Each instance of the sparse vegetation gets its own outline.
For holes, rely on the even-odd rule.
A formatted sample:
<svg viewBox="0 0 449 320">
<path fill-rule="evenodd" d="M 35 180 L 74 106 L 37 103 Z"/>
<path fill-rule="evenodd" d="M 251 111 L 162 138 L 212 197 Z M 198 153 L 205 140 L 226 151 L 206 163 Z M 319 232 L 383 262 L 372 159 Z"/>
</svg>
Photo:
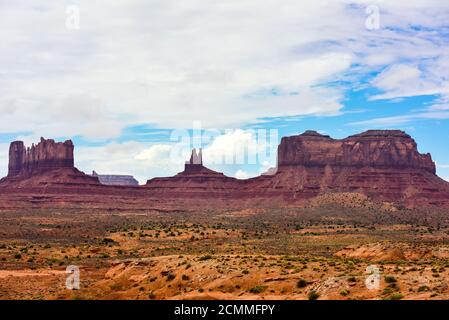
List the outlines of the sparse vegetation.
<svg viewBox="0 0 449 320">
<path fill-rule="evenodd" d="M 338 217 L 332 208 L 317 213 L 314 209 L 284 209 L 278 211 L 272 210 L 255 215 L 233 215 L 228 212 L 206 212 L 139 215 L 132 213 L 97 215 L 86 212 L 78 213 L 85 220 L 82 229 L 73 218 L 73 211 L 69 214 L 58 210 L 58 214 L 29 216 L 6 216 L 15 229 L 0 224 L 0 261 L 7 267 L 3 270 L 2 286 L 9 297 L 35 299 L 39 296 L 70 299 L 74 296 L 61 288 L 58 275 L 70 264 L 83 266 L 83 288 L 75 296 L 80 299 L 101 297 L 151 299 L 179 298 L 200 296 L 218 298 L 233 296 L 244 299 L 248 296 L 263 294 L 284 299 L 292 295 L 301 299 L 383 299 L 392 300 L 420 298 L 447 298 L 449 293 L 440 282 L 446 277 L 449 265 L 446 258 L 429 257 L 429 250 L 449 247 L 440 241 L 449 237 L 449 225 L 442 224 L 431 233 L 419 223 L 405 223 L 412 213 L 408 211 L 401 212 L 401 221 L 394 220 L 396 214 L 360 216 L 359 211 L 338 211 Z M 381 282 L 382 290 L 364 290 L 364 282 L 367 266 L 376 264 L 384 276 Z M 13 276 L 23 268 L 27 278 Z M 48 289 L 40 290 L 36 284 L 45 282 Z M 27 239 L 19 241 L 15 238 L 18 233 Z M 415 240 L 421 237 L 427 241 L 422 244 Z M 417 258 L 408 261 L 405 253 Z M 46 223 L 35 224 L 43 216 Z M 22 283 L 22 279 L 33 279 L 33 282 Z M 425 258 L 421 258 L 420 252 L 427 252 Z M 48 234 L 39 232 L 44 227 Z M 402 240 L 397 242 L 399 234 Z"/>
<path fill-rule="evenodd" d="M 344 297 L 348 296 L 349 295 L 349 291 L 345 289 L 344 289 L 340 291 L 340 295 Z"/>
<path fill-rule="evenodd" d="M 297 283 L 297 287 L 299 288 L 303 288 L 307 286 L 308 284 L 308 282 L 304 279 L 299 279 Z"/>
<path fill-rule="evenodd" d="M 399 300 L 403 299 L 404 295 L 403 297 L 403 294 L 399 293 L 395 293 L 391 295 L 384 299 L 387 300 Z"/>
<path fill-rule="evenodd" d="M 320 296 L 320 294 L 319 293 L 315 291 L 311 291 L 308 295 L 308 299 L 311 300 L 317 300 Z"/>
<path fill-rule="evenodd" d="M 388 275 L 384 277 L 386 283 L 396 283 L 397 281 L 395 277 L 393 276 Z"/>
<path fill-rule="evenodd" d="M 425 292 L 430 290 L 430 288 L 428 286 L 424 285 L 422 286 L 420 286 L 417 291 L 420 292 Z"/>
<path fill-rule="evenodd" d="M 176 275 L 172 273 L 168 273 L 166 279 L 167 281 L 171 281 L 175 279 L 176 277 Z"/>
<path fill-rule="evenodd" d="M 249 291 L 254 294 L 259 294 L 265 291 L 267 287 L 268 286 L 263 286 L 260 285 L 256 286 L 250 289 Z"/>
</svg>

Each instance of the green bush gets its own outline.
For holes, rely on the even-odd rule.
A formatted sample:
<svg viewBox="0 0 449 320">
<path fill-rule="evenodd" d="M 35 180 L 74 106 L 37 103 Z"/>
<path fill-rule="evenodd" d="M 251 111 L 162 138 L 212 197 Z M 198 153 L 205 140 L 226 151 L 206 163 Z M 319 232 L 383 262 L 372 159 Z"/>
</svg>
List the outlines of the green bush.
<svg viewBox="0 0 449 320">
<path fill-rule="evenodd" d="M 349 295 L 349 291 L 344 289 L 345 290 L 341 290 L 340 293 L 340 295 L 345 297 Z"/>
<path fill-rule="evenodd" d="M 255 294 L 259 294 L 266 290 L 267 286 L 263 286 L 259 285 L 254 287 L 249 290 L 251 294 L 252 293 Z"/>
<path fill-rule="evenodd" d="M 176 275 L 172 273 L 168 273 L 170 274 L 167 274 L 167 281 L 171 281 L 175 279 L 176 277 Z"/>
<path fill-rule="evenodd" d="M 395 277 L 387 275 L 387 276 L 384 277 L 385 281 L 388 283 L 396 283 L 397 281 Z"/>
<path fill-rule="evenodd" d="M 297 287 L 299 288 L 303 288 L 307 286 L 308 284 L 308 282 L 304 279 L 299 279 L 297 283 Z"/>
<path fill-rule="evenodd" d="M 308 299 L 311 300 L 316 300 L 318 299 L 320 295 L 319 293 L 315 291 L 311 291 L 308 296 Z"/>
<path fill-rule="evenodd" d="M 421 285 L 418 289 L 418 292 L 422 292 L 429 291 L 430 289 L 428 286 L 424 285 L 422 287 Z"/>
<path fill-rule="evenodd" d="M 388 287 L 386 288 L 384 288 L 383 293 L 385 295 L 387 295 L 393 293 L 393 289 Z"/>
<path fill-rule="evenodd" d="M 386 300 L 401 300 L 404 296 L 400 293 L 395 293 L 391 295 L 388 297 L 384 299 Z"/>
<path fill-rule="evenodd" d="M 112 244 L 116 242 L 112 239 L 110 238 L 103 238 L 102 242 L 105 244 Z"/>
<path fill-rule="evenodd" d="M 151 291 L 148 295 L 149 299 L 154 300 L 156 297 L 156 295 L 152 292 Z"/>
</svg>

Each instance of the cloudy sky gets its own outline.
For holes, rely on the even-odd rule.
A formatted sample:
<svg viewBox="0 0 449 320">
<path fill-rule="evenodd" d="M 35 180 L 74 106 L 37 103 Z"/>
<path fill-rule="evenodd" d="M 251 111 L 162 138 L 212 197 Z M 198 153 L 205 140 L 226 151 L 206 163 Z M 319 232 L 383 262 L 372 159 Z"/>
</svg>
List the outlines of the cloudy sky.
<svg viewBox="0 0 449 320">
<path fill-rule="evenodd" d="M 200 141 L 210 167 L 241 178 L 257 175 L 276 163 L 275 157 L 260 157 L 258 146 L 261 130 L 276 132 L 272 139 L 276 145 L 280 137 L 313 129 L 340 139 L 364 130 L 381 128 L 405 130 L 415 138 L 421 152 L 431 152 L 438 165 L 438 174 L 449 180 L 449 0 L 386 0 L 382 1 L 316 0 L 122 0 L 108 1 L 77 0 L 16 1 L 0 0 L 0 175 L 6 175 L 9 141 L 20 139 L 30 144 L 40 137 L 75 140 L 76 166 L 87 172 L 134 174 L 142 183 L 149 177 L 171 175 L 182 170 L 186 149 L 174 158 L 173 151 L 181 136 L 202 136 L 205 130 L 215 133 Z M 232 164 L 212 160 L 214 154 L 233 154 L 243 144 L 248 150 L 247 160 Z M 257 153 L 256 162 L 248 161 L 253 153 Z"/>
</svg>

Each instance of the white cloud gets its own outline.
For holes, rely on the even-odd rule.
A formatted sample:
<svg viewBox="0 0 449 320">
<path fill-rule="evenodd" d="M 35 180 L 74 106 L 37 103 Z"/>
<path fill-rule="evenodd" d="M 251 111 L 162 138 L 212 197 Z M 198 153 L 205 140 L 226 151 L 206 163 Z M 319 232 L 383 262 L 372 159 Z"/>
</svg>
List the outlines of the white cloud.
<svg viewBox="0 0 449 320">
<path fill-rule="evenodd" d="M 404 86 L 408 86 L 419 82 L 421 73 L 417 67 L 400 64 L 396 64 L 389 67 L 380 74 L 373 80 L 373 84 L 377 87 L 385 91 L 390 90 L 397 90 Z"/>
<path fill-rule="evenodd" d="M 446 96 L 449 97 L 449 81 L 447 78 L 447 72 L 449 72 L 449 56 L 444 55 L 439 57 L 434 61 L 428 62 L 424 62 L 419 65 L 414 65 L 396 64 L 389 67 L 378 75 L 372 82 L 373 85 L 384 92 L 384 93 L 371 97 L 372 100 L 383 99 L 388 99 L 424 95 L 441 95 L 444 100 Z"/>
<path fill-rule="evenodd" d="M 235 178 L 240 179 L 248 179 L 249 177 L 248 173 L 242 170 L 238 170 L 235 174 Z"/>
<path fill-rule="evenodd" d="M 7 175 L 8 169 L 8 165 L 9 157 L 8 152 L 9 154 L 9 144 L 4 143 L 0 143 L 0 178 L 1 178 Z"/>
<path fill-rule="evenodd" d="M 449 111 L 433 112 L 435 111 L 427 111 L 423 112 L 420 112 L 412 114 L 396 116 L 388 117 L 383 117 L 366 120 L 355 122 L 349 123 L 349 125 L 356 126 L 370 126 L 387 128 L 388 127 L 409 123 L 413 121 L 420 120 L 442 120 L 449 119 Z"/>
<path fill-rule="evenodd" d="M 256 139 L 254 133 L 255 132 L 238 129 L 216 137 L 208 147 L 204 151 L 204 163 L 229 164 L 237 163 L 242 164 L 248 160 L 256 162 L 255 156 L 257 152 L 256 147 Z"/>
<path fill-rule="evenodd" d="M 190 127 L 193 120 L 202 120 L 207 127 L 239 126 L 263 117 L 304 114 L 336 114 L 341 108 L 339 90 L 316 89 L 311 86 L 330 79 L 349 67 L 353 58 L 350 52 L 342 50 L 315 54 L 308 52 L 295 52 L 295 47 L 317 40 L 315 36 L 317 22 L 305 13 L 317 14 L 322 23 L 334 7 L 339 13 L 344 14 L 343 6 L 327 5 L 323 11 L 314 3 L 299 5 L 293 1 L 286 1 L 283 6 L 275 1 L 226 1 L 214 1 L 205 7 L 201 1 L 187 0 L 181 5 L 177 2 L 139 1 L 135 0 L 103 4 L 87 1 L 79 1 L 81 26 L 80 31 L 69 31 L 64 28 L 65 4 L 50 3 L 37 7 L 22 3 L 2 5 L 0 17 L 7 27 L 1 30 L 0 61 L 9 67 L 1 71 L 0 83 L 3 89 L 1 108 L 15 110 L 0 120 L 1 130 L 11 132 L 26 129 L 45 136 L 66 136 L 81 135 L 89 139 L 116 137 L 124 126 L 137 123 L 150 123 L 160 127 Z M 269 101 L 247 98 L 260 92 L 269 92 L 274 88 L 285 94 L 294 91 L 300 93 L 292 97 L 271 97 Z M 303 30 L 301 24 L 310 26 L 310 31 Z"/>
<path fill-rule="evenodd" d="M 158 161 L 162 158 L 168 158 L 172 150 L 172 146 L 168 145 L 164 145 L 159 144 L 151 146 L 149 149 L 146 149 L 141 152 L 137 155 L 136 154 L 135 159 L 140 160 L 154 161 Z"/>
<path fill-rule="evenodd" d="M 200 0 L 164 1 L 117 0 L 113 3 L 79 1 L 81 27 L 78 32 L 65 29 L 65 4 L 56 2 L 34 5 L 20 1 L 0 4 L 1 36 L 0 53 L 0 83 L 1 92 L 0 109 L 8 113 L 0 118 L 0 132 L 30 131 L 34 134 L 54 137 L 80 135 L 90 139 L 116 138 L 125 126 L 141 123 L 167 128 L 190 127 L 193 120 L 202 120 L 205 127 L 235 127 L 253 122 L 262 117 L 305 115 L 336 115 L 341 111 L 345 87 L 335 86 L 331 89 L 322 85 L 326 82 L 359 76 L 383 65 L 398 63 L 402 59 L 417 61 L 424 58 L 439 58 L 444 50 L 434 32 L 425 29 L 412 32 L 398 32 L 394 28 L 410 29 L 410 23 L 433 28 L 446 24 L 448 4 L 441 1 L 336 1 L 317 0 L 309 1 L 284 0 L 242 1 L 212 1 L 206 6 Z M 365 7 L 369 4 L 378 4 L 381 9 L 381 30 L 371 31 L 365 29 Z M 448 60 L 444 58 L 438 64 L 441 68 Z M 436 89 L 425 88 L 436 92 L 443 87 L 440 83 Z M 281 96 L 270 96 L 273 89 Z M 353 63 L 359 66 L 350 73 Z M 430 66 L 427 70 L 438 70 Z"/>
<path fill-rule="evenodd" d="M 276 130 L 266 132 L 263 130 L 244 130 L 239 129 L 235 130 L 229 130 L 225 133 L 216 137 L 209 145 L 205 147 L 203 152 L 205 164 L 232 165 L 232 164 L 241 165 L 252 165 L 273 162 L 275 163 L 278 143 L 278 135 Z"/>
<path fill-rule="evenodd" d="M 438 164 L 437 162 L 437 167 L 443 169 L 449 169 L 449 164 Z"/>
<path fill-rule="evenodd" d="M 260 170 L 259 174 L 275 172 L 276 171 L 277 163 L 276 163 L 277 158 L 276 160 L 271 162 L 268 161 L 264 161 L 262 164 L 261 162 Z"/>
</svg>

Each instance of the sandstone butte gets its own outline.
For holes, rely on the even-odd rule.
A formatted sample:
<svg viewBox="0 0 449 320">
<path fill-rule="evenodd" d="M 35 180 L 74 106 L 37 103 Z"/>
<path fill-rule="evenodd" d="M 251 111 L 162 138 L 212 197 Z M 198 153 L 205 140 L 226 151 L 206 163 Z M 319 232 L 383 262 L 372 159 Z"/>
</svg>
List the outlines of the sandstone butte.
<svg viewBox="0 0 449 320">
<path fill-rule="evenodd" d="M 204 201 L 224 199 L 228 201 L 239 201 L 243 204 L 249 201 L 266 201 L 271 202 L 275 199 L 281 203 L 305 203 L 318 195 L 337 193 L 361 193 L 375 201 L 396 203 L 410 207 L 431 205 L 449 207 L 449 183 L 438 177 L 430 154 L 419 154 L 416 143 L 407 133 L 397 130 L 371 130 L 339 140 L 309 130 L 302 134 L 283 138 L 278 148 L 278 161 L 276 171 L 269 175 L 265 175 L 245 180 L 238 180 L 207 168 L 202 163 L 201 151 L 194 150 L 183 171 L 172 177 L 156 178 L 147 181 L 146 185 L 135 187 L 101 185 L 97 178 L 85 174 L 74 167 L 73 144 L 70 140 L 61 143 L 41 138 L 41 142 L 26 149 L 22 141 L 11 142 L 9 153 L 8 176 L 0 180 L 0 195 L 23 194 L 56 195 L 59 200 L 65 202 L 75 201 L 74 195 L 88 195 L 82 201 L 99 202 L 102 196 L 114 199 L 132 199 L 143 202 L 147 200 L 160 201 L 168 199 L 188 199 L 188 201 Z"/>
</svg>

